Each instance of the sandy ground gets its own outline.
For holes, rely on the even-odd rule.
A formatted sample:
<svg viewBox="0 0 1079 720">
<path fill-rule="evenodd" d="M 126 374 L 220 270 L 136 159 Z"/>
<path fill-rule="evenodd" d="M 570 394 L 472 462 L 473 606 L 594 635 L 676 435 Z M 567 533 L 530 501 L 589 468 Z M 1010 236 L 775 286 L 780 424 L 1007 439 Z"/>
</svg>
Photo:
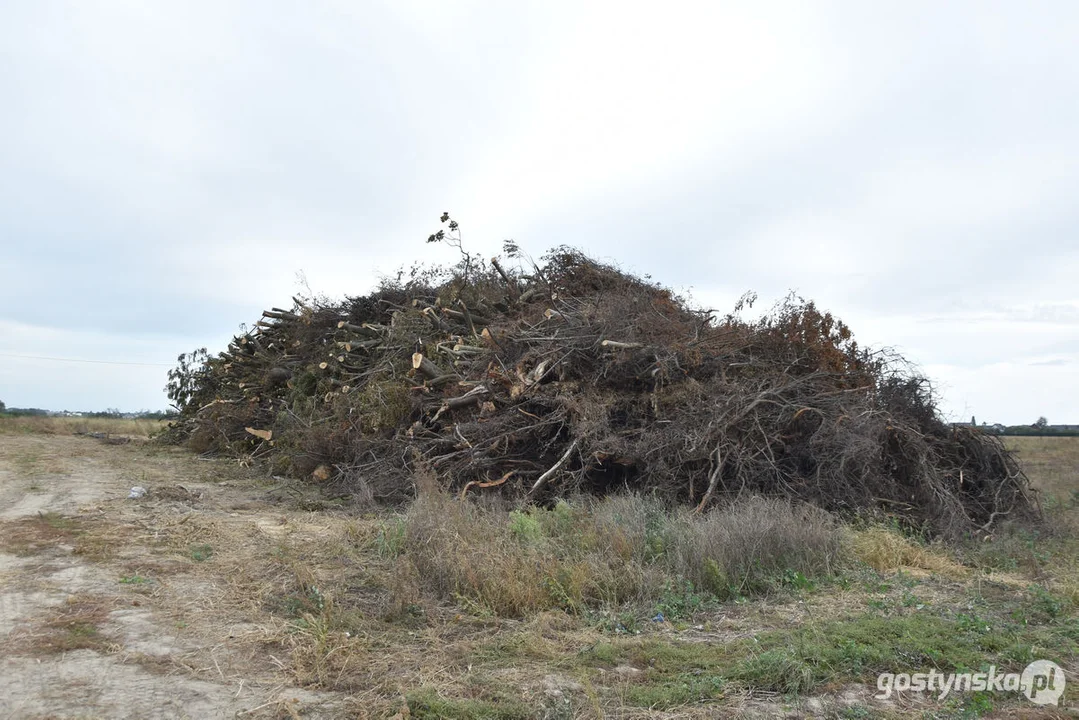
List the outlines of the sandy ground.
<svg viewBox="0 0 1079 720">
<path fill-rule="evenodd" d="M 351 717 L 341 696 L 304 690 L 291 685 L 287 661 L 272 654 L 281 623 L 236 595 L 235 574 L 220 549 L 229 533 L 257 540 L 303 524 L 305 514 L 251 498 L 266 495 L 266 487 L 234 465 L 197 460 L 180 452 L 131 444 L 119 446 L 84 437 L 9 434 L 0 437 L 0 718 L 128 718 Z M 148 497 L 128 500 L 129 489 L 137 484 L 150 489 Z M 200 546 L 219 549 L 217 557 L 206 559 L 198 555 Z"/>
</svg>

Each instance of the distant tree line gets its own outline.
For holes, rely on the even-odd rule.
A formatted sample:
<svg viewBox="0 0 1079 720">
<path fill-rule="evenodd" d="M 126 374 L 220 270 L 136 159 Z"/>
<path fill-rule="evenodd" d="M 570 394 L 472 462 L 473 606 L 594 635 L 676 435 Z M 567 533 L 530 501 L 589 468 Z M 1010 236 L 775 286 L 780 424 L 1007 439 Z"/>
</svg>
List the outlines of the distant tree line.
<svg viewBox="0 0 1079 720">
<path fill-rule="evenodd" d="M 0 412 L 7 416 L 15 417 L 22 416 L 47 416 L 51 414 L 48 410 L 37 408 L 8 408 L 4 407 Z"/>
<path fill-rule="evenodd" d="M 1001 431 L 996 431 L 995 434 L 1006 436 L 1079 436 L 1079 428 L 1075 428 L 1058 426 L 1050 426 L 1043 428 L 1034 427 L 1029 425 L 1021 425 L 1017 426 L 1007 426 Z M 995 432 L 990 429 L 989 432 Z"/>
<path fill-rule="evenodd" d="M 177 418 L 179 414 L 174 410 L 162 411 L 144 411 L 136 414 L 136 417 L 144 419 L 159 420 L 173 420 Z"/>
<path fill-rule="evenodd" d="M 176 418 L 176 412 L 171 410 L 167 411 L 153 411 L 123 412 L 114 408 L 110 408 L 103 411 L 94 411 L 74 413 L 52 411 L 40 408 L 23 408 L 7 407 L 5 403 L 0 400 L 0 415 L 12 417 L 76 415 L 89 418 L 133 418 L 157 420 L 171 420 Z"/>
<path fill-rule="evenodd" d="M 1021 425 L 1005 426 L 1000 424 L 990 425 L 983 423 L 979 429 L 989 433 L 1005 436 L 1079 436 L 1079 425 L 1050 425 L 1046 417 L 1042 416 L 1030 425 Z"/>
</svg>

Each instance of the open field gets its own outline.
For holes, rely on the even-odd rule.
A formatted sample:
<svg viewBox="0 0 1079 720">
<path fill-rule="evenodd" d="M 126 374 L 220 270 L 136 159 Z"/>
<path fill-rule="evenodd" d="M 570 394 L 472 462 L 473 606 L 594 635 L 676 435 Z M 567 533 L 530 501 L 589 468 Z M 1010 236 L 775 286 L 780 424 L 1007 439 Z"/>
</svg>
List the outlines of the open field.
<svg viewBox="0 0 1079 720">
<path fill-rule="evenodd" d="M 1011 437 L 1005 438 L 1005 445 L 1018 453 L 1025 471 L 1035 486 L 1042 490 L 1046 497 L 1052 497 L 1054 502 L 1066 505 L 1074 501 L 1079 501 L 1079 437 Z"/>
<path fill-rule="evenodd" d="M 897 717 L 1072 717 L 1079 700 L 1079 543 L 1076 539 L 1079 439 L 1015 438 L 1033 480 L 1050 496 L 1047 527 L 1002 529 L 961 546 L 930 545 L 885 526 L 846 526 L 790 506 L 756 501 L 702 517 L 664 511 L 646 498 L 617 498 L 596 504 L 578 498 L 548 510 L 519 512 L 490 503 L 462 503 L 419 480 L 422 500 L 398 512 L 361 510 L 310 487 L 259 475 L 235 461 L 202 460 L 183 450 L 12 427 L 3 420 L 0 431 L 0 717 L 527 718 Z M 1073 678 L 1059 707 L 1038 706 L 1013 693 L 955 693 L 943 699 L 909 692 L 886 701 L 874 698 L 877 673 L 1022 668 L 1038 658 L 1054 660 Z M 126 498 L 135 484 L 150 489 L 145 498 Z"/>
<path fill-rule="evenodd" d="M 75 434 L 101 433 L 139 438 L 145 438 L 158 431 L 166 425 L 165 421 L 142 419 L 68 417 L 25 416 L 0 416 L 0 434 L 17 433 L 33 433 L 66 435 Z"/>
</svg>

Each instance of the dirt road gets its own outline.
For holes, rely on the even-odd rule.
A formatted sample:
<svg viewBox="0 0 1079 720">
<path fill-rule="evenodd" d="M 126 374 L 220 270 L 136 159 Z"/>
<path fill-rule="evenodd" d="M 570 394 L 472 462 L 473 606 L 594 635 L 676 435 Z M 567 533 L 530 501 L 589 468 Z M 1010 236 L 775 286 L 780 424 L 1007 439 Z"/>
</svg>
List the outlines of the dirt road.
<svg viewBox="0 0 1079 720">
<path fill-rule="evenodd" d="M 326 528 L 310 525 L 311 514 L 256 499 L 273 490 L 233 463 L 200 461 L 183 452 L 138 444 L 110 445 L 89 437 L 0 434 L 0 660 L 0 718 L 157 718 L 338 717 L 351 715 L 341 695 L 297 689 L 280 619 L 267 604 L 268 593 L 252 593 L 239 548 L 268 543 Z M 132 485 L 147 487 L 149 494 L 139 500 L 127 498 Z"/>
</svg>

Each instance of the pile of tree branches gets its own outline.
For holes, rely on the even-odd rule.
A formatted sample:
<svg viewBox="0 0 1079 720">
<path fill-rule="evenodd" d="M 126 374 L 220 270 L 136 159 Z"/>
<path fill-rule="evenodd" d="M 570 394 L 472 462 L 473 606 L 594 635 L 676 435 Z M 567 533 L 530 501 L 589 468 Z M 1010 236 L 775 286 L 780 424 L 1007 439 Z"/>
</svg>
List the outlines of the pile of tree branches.
<svg viewBox="0 0 1079 720">
<path fill-rule="evenodd" d="M 1036 514 L 1036 502 L 1016 461 L 995 437 L 941 421 L 928 383 L 895 355 L 861 348 L 843 323 L 802 299 L 790 298 L 758 321 L 695 309 L 669 290 L 562 247 L 534 262 L 523 262 L 511 245 L 508 259 L 485 261 L 470 257 L 449 271 L 420 271 L 386 282 L 374 293 L 337 302 L 295 298 L 291 307 L 267 310 L 253 328 L 236 336 L 224 352 L 186 354 L 170 376 L 169 393 L 181 413 L 171 432 L 200 452 L 236 453 L 263 460 L 277 473 L 303 477 L 363 498 L 392 501 L 410 496 L 415 471 L 422 467 L 459 494 L 500 493 L 544 503 L 569 492 L 605 493 L 627 488 L 702 508 L 745 493 L 787 496 L 839 511 L 885 514 L 951 536 Z"/>
</svg>

